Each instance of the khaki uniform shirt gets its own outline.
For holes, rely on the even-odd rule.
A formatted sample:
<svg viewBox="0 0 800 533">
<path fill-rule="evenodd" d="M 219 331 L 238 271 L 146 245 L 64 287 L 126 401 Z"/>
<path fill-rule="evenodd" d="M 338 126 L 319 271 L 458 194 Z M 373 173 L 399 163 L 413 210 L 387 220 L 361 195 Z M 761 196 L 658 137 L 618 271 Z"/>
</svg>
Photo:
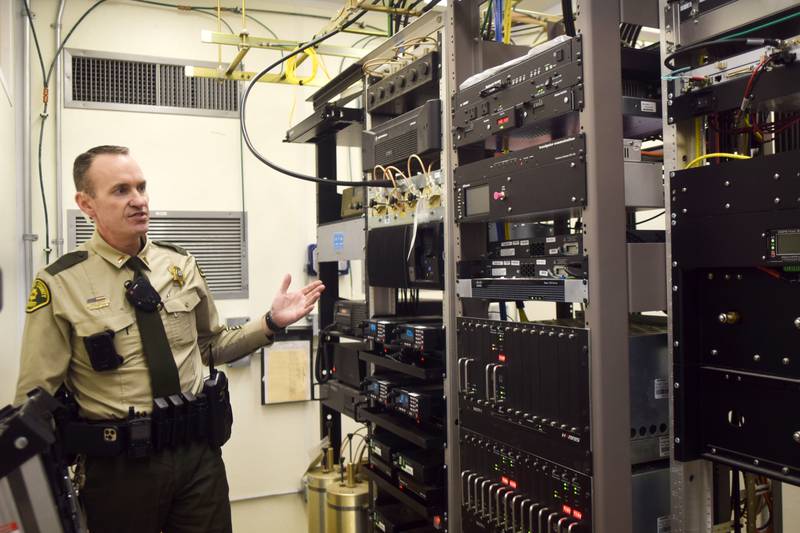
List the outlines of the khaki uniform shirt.
<svg viewBox="0 0 800 533">
<path fill-rule="evenodd" d="M 15 403 L 21 403 L 28 391 L 40 385 L 52 395 L 63 382 L 74 393 L 83 417 L 91 419 L 125 418 L 131 405 L 138 412 L 151 412 L 153 401 L 147 364 L 133 307 L 125 297 L 124 283 L 133 278 L 133 270 L 124 266 L 129 256 L 114 249 L 95 232 L 90 241 L 78 248 L 88 253 L 88 258 L 52 275 L 45 269 L 39 273 L 28 302 L 22 345 L 21 367 Z M 178 370 L 182 391 L 198 392 L 202 389 L 203 365 L 208 363 L 208 350 L 212 347 L 214 364 L 222 364 L 247 354 L 270 342 L 258 319 L 240 327 L 228 328 L 220 325 L 216 308 L 205 279 L 194 258 L 173 248 L 147 240 L 139 256 L 149 268 L 146 274 L 164 302 L 160 313 Z M 84 338 L 108 330 L 114 331 L 113 344 L 123 361 L 117 369 L 99 372 L 93 369 L 84 344 Z"/>
</svg>

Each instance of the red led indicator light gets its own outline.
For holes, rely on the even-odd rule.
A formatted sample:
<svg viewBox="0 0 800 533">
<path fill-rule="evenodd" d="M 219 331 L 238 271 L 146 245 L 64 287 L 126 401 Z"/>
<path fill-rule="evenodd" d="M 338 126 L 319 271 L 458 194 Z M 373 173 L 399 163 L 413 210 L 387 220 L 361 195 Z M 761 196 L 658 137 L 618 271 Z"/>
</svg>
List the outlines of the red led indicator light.
<svg viewBox="0 0 800 533">
<path fill-rule="evenodd" d="M 508 485 L 509 483 L 509 478 L 505 476 L 503 476 L 501 477 L 501 481 L 504 485 Z"/>
<path fill-rule="evenodd" d="M 434 516 L 433 521 L 433 525 L 438 529 L 441 524 L 441 520 L 442 521 L 441 517 L 437 515 L 438 516 Z"/>
<path fill-rule="evenodd" d="M 504 117 L 497 120 L 497 125 L 501 125 L 500 126 L 507 124 L 510 120 L 510 117 Z"/>
<path fill-rule="evenodd" d="M 562 510 L 564 514 L 571 515 L 572 513 L 572 508 L 569 506 L 565 504 L 562 506 Z"/>
<path fill-rule="evenodd" d="M 573 510 L 572 516 L 576 519 L 578 520 L 582 520 L 582 512 L 581 512 L 576 509 L 577 510 Z"/>
<path fill-rule="evenodd" d="M 509 484 L 512 489 L 517 489 L 517 482 L 513 480 L 511 480 L 510 479 Z"/>
<path fill-rule="evenodd" d="M 506 355 L 504 354 L 499 354 L 498 356 L 498 360 L 501 362 L 505 362 L 506 360 Z"/>
</svg>

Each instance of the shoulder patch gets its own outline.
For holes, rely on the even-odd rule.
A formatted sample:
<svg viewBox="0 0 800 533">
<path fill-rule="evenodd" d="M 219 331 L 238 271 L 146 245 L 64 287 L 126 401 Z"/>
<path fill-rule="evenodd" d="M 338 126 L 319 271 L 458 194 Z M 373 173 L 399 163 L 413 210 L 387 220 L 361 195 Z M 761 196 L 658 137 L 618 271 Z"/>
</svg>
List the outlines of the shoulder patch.
<svg viewBox="0 0 800 533">
<path fill-rule="evenodd" d="M 86 260 L 88 257 L 88 252 L 84 250 L 79 250 L 62 255 L 59 259 L 44 269 L 47 273 L 54 276 L 67 269 Z"/>
<path fill-rule="evenodd" d="M 26 307 L 26 313 L 31 313 L 48 305 L 51 303 L 51 296 L 49 288 L 45 282 L 39 278 L 35 279 Z"/>
<path fill-rule="evenodd" d="M 155 241 L 154 239 L 153 244 L 171 249 L 176 252 L 187 257 L 189 254 L 185 249 L 177 245 L 170 243 L 162 241 Z"/>
</svg>

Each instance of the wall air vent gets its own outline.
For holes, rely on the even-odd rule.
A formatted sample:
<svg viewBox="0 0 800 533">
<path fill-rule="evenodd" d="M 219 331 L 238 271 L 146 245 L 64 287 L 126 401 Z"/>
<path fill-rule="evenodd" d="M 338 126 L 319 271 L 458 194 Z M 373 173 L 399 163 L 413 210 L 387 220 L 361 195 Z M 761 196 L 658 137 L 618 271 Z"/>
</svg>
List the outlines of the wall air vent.
<svg viewBox="0 0 800 533">
<path fill-rule="evenodd" d="M 195 256 L 205 275 L 213 296 L 218 299 L 248 298 L 248 281 L 246 227 L 246 217 L 240 212 L 151 211 L 151 217 L 148 237 L 153 240 L 165 241 L 181 246 Z M 70 252 L 90 239 L 94 230 L 93 224 L 88 221 L 79 210 L 68 210 L 68 248 Z"/>
<path fill-rule="evenodd" d="M 240 95 L 239 82 L 232 80 L 220 80 L 207 78 L 185 77 L 184 68 L 187 64 L 217 67 L 214 63 L 134 56 L 101 52 L 93 52 L 73 49 L 65 52 L 65 107 L 78 108 L 195 115 L 238 118 L 238 107 Z"/>
</svg>

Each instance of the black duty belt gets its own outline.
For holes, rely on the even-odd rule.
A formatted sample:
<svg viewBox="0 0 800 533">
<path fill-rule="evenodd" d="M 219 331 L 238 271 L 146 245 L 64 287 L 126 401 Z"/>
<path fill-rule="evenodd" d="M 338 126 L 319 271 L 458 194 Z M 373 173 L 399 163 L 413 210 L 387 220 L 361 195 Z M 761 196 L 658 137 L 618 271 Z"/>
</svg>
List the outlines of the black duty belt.
<svg viewBox="0 0 800 533">
<path fill-rule="evenodd" d="M 59 428 L 65 452 L 101 457 L 110 457 L 124 455 L 135 458 L 145 457 L 163 450 L 177 448 L 195 442 L 207 442 L 214 447 L 224 444 L 216 434 L 215 428 L 220 427 L 220 420 L 213 419 L 220 406 L 212 405 L 214 396 L 210 398 L 203 392 L 196 395 L 187 392 L 153 400 L 153 411 L 149 415 L 135 414 L 132 407 L 128 418 L 121 420 L 93 421 L 77 419 L 62 422 Z M 226 408 L 230 411 L 229 397 L 225 397 Z M 229 437 L 231 419 L 226 430 Z"/>
</svg>

